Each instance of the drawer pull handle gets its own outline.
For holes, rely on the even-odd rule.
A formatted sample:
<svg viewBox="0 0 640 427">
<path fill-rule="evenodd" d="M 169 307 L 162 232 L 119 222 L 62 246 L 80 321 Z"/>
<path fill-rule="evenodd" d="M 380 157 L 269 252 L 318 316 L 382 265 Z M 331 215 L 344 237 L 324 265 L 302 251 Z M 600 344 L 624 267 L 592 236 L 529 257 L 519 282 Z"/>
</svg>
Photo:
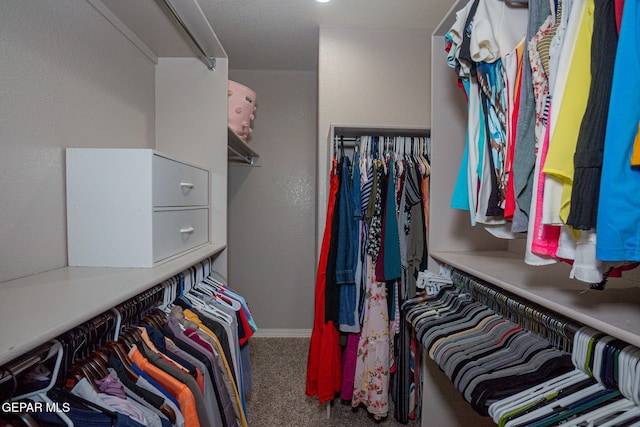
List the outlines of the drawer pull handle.
<svg viewBox="0 0 640 427">
<path fill-rule="evenodd" d="M 192 227 L 188 227 L 186 228 L 180 229 L 180 233 L 192 233 L 194 232 L 194 228 Z"/>
<path fill-rule="evenodd" d="M 194 186 L 194 184 L 193 183 L 185 182 L 181 182 L 180 185 L 181 187 L 188 188 L 193 188 Z"/>
</svg>

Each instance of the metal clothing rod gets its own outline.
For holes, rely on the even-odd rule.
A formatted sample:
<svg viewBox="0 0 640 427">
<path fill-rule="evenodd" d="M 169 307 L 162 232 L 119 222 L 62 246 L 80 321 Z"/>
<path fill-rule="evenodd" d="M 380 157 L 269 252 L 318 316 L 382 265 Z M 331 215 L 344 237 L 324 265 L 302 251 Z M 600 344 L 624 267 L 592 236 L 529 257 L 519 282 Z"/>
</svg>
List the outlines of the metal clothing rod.
<svg viewBox="0 0 640 427">
<path fill-rule="evenodd" d="M 462 271 L 452 268 L 451 273 L 451 278 L 454 283 L 473 295 L 474 299 L 514 322 L 539 335 L 548 340 L 555 340 L 555 344 L 569 352 L 574 337 L 578 329 L 583 325 L 543 307 L 512 294 L 500 288 L 485 282 Z"/>
<path fill-rule="evenodd" d="M 0 385 L 1 385 L 35 365 L 43 360 L 48 353 L 51 347 L 52 343 L 48 343 L 35 350 L 27 356 L 23 356 L 15 361 L 15 363 L 1 367 L 0 378 Z"/>
<path fill-rule="evenodd" d="M 340 135 L 334 135 L 334 142 L 342 145 L 346 148 L 354 148 L 361 137 L 354 137 L 348 136 L 348 137 Z M 431 138 L 427 135 L 415 135 L 411 136 L 403 135 L 399 135 L 396 137 L 417 138 Z M 392 139 L 396 136 L 383 136 L 381 137 L 388 138 Z M 383 143 L 386 141 L 382 141 L 378 140 L 377 143 Z M 378 137 L 375 135 L 361 135 L 364 136 L 373 136 Z"/>
<path fill-rule="evenodd" d="M 358 139 L 356 138 L 343 138 L 342 140 L 338 140 L 338 144 L 340 144 L 346 148 L 354 148 L 356 145 L 358 141 Z"/>
<path fill-rule="evenodd" d="M 196 2 L 191 3 L 187 2 L 178 2 L 170 0 L 163 0 L 163 2 L 176 21 L 184 31 L 195 47 L 198 51 L 202 59 L 210 70 L 215 70 L 216 58 L 206 51 L 205 47 L 198 39 L 196 32 L 202 37 L 214 37 L 213 32 L 202 11 Z M 191 25 L 187 24 L 186 20 L 189 20 Z"/>
</svg>

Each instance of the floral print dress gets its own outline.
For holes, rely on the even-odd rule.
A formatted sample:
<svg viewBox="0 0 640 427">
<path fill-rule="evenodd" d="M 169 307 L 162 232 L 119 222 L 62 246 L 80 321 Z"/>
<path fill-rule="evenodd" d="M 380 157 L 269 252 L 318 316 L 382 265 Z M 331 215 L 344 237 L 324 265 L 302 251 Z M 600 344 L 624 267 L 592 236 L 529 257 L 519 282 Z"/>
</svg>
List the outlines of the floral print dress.
<svg viewBox="0 0 640 427">
<path fill-rule="evenodd" d="M 389 318 L 387 303 L 386 283 L 376 281 L 375 266 L 380 247 L 382 207 L 382 198 L 381 185 L 374 186 L 377 190 L 371 194 L 376 198 L 374 212 L 369 232 L 366 259 L 366 288 L 365 303 L 362 328 L 358 344 L 352 404 L 353 408 L 363 404 L 371 414 L 379 419 L 387 416 L 389 408 L 388 398 L 390 355 Z M 382 168 L 378 167 L 376 171 L 379 185 L 382 181 Z"/>
<path fill-rule="evenodd" d="M 378 418 L 386 417 L 389 409 L 388 395 L 389 379 L 389 318 L 387 306 L 386 284 L 382 282 L 377 282 L 375 278 L 375 267 L 370 255 L 367 255 L 367 279 L 366 300 L 364 320 L 358 346 L 352 406 L 356 407 L 361 404 L 365 405 L 368 411 Z"/>
</svg>

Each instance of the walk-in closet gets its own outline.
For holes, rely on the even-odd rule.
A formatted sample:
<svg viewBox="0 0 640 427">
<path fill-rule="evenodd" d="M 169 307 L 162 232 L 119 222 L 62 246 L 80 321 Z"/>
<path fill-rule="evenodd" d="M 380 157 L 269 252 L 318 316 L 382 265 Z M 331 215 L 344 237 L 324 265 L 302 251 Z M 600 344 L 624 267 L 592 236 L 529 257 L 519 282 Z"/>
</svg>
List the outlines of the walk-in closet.
<svg viewBox="0 0 640 427">
<path fill-rule="evenodd" d="M 484 426 L 640 426 L 640 281 L 638 177 L 640 161 L 640 13 L 637 0 L 245 0 L 0 0 L 0 401 L 0 426 L 270 427 L 393 426 L 451 427 Z"/>
</svg>

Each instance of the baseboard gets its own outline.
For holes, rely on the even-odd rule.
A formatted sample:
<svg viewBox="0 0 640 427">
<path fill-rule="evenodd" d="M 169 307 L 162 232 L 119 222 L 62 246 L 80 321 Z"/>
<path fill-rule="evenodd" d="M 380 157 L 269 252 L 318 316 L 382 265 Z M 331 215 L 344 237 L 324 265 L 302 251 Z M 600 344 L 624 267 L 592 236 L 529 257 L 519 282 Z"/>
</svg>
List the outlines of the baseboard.
<svg viewBox="0 0 640 427">
<path fill-rule="evenodd" d="M 311 335 L 311 329 L 261 329 L 259 328 L 253 336 L 257 338 L 271 338 L 275 337 L 296 338 L 309 338 Z"/>
</svg>

